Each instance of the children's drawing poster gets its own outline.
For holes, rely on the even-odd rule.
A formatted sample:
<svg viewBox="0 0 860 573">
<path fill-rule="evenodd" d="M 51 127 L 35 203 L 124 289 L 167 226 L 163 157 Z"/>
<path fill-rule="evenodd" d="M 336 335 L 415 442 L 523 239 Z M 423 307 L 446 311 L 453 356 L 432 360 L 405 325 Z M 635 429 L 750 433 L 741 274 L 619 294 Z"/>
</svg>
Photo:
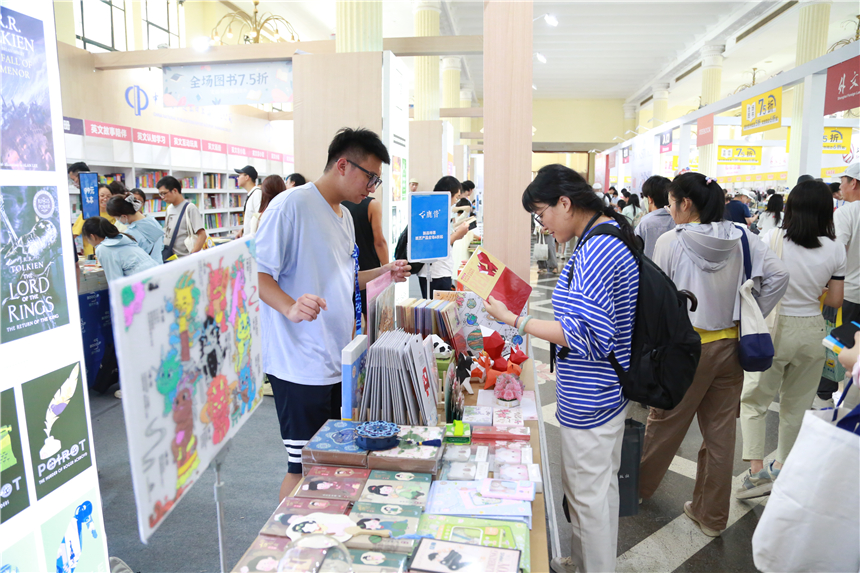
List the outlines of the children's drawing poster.
<svg viewBox="0 0 860 573">
<path fill-rule="evenodd" d="M 110 294 L 120 376 L 123 386 L 123 402 L 141 540 L 146 541 L 261 402 L 263 377 L 260 338 L 261 334 L 257 272 L 253 239 L 235 241 L 111 283 Z"/>
<path fill-rule="evenodd" d="M 41 530 L 46 563 L 56 564 L 56 571 L 67 571 L 76 573 L 110 571 L 110 565 L 104 541 L 104 527 L 100 506 L 100 497 L 95 489 L 68 504 L 41 526 Z"/>
</svg>

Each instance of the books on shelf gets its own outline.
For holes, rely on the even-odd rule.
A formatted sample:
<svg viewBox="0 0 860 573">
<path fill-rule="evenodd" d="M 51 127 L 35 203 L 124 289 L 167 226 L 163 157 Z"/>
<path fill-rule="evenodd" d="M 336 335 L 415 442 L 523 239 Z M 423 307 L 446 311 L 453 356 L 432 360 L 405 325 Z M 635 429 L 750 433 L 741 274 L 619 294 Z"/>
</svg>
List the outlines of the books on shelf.
<svg viewBox="0 0 860 573">
<path fill-rule="evenodd" d="M 144 206 L 144 213 L 154 213 L 166 211 L 167 205 L 165 200 L 158 198 L 147 200 Z"/>
<path fill-rule="evenodd" d="M 180 180 L 183 189 L 197 189 L 197 177 L 185 177 Z"/>
<path fill-rule="evenodd" d="M 115 181 L 125 184 L 125 173 L 106 173 L 99 176 L 100 183 L 109 184 Z"/>
<path fill-rule="evenodd" d="M 203 173 L 203 189 L 221 189 L 224 175 L 220 173 Z"/>
<path fill-rule="evenodd" d="M 169 175 L 169 171 L 154 171 L 152 172 L 144 173 L 136 175 L 135 180 L 135 187 L 146 189 L 153 189 L 158 181 L 162 178 Z"/>
</svg>

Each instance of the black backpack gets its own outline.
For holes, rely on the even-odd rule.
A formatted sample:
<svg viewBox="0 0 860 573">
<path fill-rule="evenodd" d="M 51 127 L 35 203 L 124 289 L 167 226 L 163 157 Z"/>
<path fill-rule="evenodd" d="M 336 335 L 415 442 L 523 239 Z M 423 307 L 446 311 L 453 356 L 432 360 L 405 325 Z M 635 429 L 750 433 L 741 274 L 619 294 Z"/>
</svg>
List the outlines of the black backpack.
<svg viewBox="0 0 860 573">
<path fill-rule="evenodd" d="M 687 310 L 687 301 L 691 301 L 691 312 L 697 309 L 697 298 L 689 291 L 678 291 L 672 280 L 634 245 L 629 244 L 618 227 L 611 225 L 598 225 L 579 243 L 578 248 L 587 240 L 598 235 L 612 235 L 624 242 L 636 260 L 639 268 L 639 286 L 632 344 L 632 353 L 629 371 L 624 371 L 612 352 L 608 358 L 619 378 L 625 398 L 661 409 L 671 409 L 679 404 L 694 378 L 701 354 L 701 339 L 692 326 Z M 570 350 L 563 347 L 558 353 L 559 358 L 564 359 Z"/>
<path fill-rule="evenodd" d="M 394 253 L 394 260 L 407 260 L 407 250 L 409 234 L 408 232 L 409 226 L 407 225 L 402 232 L 397 242 Z M 410 262 L 411 269 L 410 274 L 416 274 L 423 269 L 424 263 Z"/>
</svg>

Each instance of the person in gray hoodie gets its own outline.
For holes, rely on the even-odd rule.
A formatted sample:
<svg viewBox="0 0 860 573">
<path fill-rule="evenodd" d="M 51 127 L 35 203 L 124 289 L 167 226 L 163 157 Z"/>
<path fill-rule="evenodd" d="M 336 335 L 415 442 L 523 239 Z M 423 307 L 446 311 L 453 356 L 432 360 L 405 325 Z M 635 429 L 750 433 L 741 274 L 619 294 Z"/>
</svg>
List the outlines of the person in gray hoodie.
<svg viewBox="0 0 860 573">
<path fill-rule="evenodd" d="M 83 222 L 82 234 L 90 244 L 95 247 L 95 254 L 105 273 L 105 278 L 109 282 L 121 277 L 131 275 L 143 270 L 154 268 L 158 266 L 154 261 L 137 243 L 135 239 L 121 232 L 111 223 L 103 217 L 92 217 Z"/>
<path fill-rule="evenodd" d="M 742 244 L 741 236 L 747 234 L 752 264 L 753 295 L 765 316 L 774 309 L 788 287 L 789 274 L 784 264 L 769 248 L 746 229 L 723 219 L 724 193 L 716 181 L 698 173 L 690 172 L 677 176 L 669 187 L 669 211 L 677 226 L 657 239 L 653 260 L 673 281 L 677 287 L 694 293 L 698 299 L 698 309 L 690 314 L 692 324 L 702 338 L 702 354 L 693 382 L 680 404 L 671 410 L 651 409 L 647 421 L 641 468 L 640 497 L 650 498 L 659 485 L 696 415 L 704 439 L 698 457 L 697 476 L 692 500 L 685 503 L 684 512 L 707 536 L 718 537 L 727 525 L 732 487 L 736 424 L 744 376 L 738 357 L 739 288 L 744 280 Z"/>
<path fill-rule="evenodd" d="M 647 257 L 653 258 L 654 248 L 658 238 L 675 227 L 675 223 L 670 213 L 666 208 L 668 204 L 668 186 L 672 183 L 668 178 L 656 175 L 647 179 L 642 185 L 642 194 L 648 201 L 648 214 L 642 217 L 635 229 L 635 234 L 641 238 L 644 244 L 644 252 Z"/>
</svg>

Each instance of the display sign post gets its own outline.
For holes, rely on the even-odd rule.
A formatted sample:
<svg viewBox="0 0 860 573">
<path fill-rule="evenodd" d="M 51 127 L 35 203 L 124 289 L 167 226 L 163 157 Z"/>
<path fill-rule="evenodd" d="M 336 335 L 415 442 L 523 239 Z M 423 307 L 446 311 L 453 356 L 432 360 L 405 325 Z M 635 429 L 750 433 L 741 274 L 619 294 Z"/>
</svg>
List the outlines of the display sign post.
<svg viewBox="0 0 860 573">
<path fill-rule="evenodd" d="M 79 172 L 80 182 L 80 188 L 82 203 L 82 215 L 85 220 L 91 217 L 98 217 L 100 214 L 100 209 L 98 191 L 98 174 L 95 172 Z"/>
<path fill-rule="evenodd" d="M 775 129 L 782 126 L 782 87 L 780 87 L 743 101 L 741 106 L 742 116 L 742 135 L 746 136 L 750 134 Z"/>
<path fill-rule="evenodd" d="M 718 146 L 718 165 L 761 165 L 762 153 L 762 146 Z"/>
<path fill-rule="evenodd" d="M 409 198 L 409 235 L 407 253 L 408 260 L 418 262 L 431 261 L 446 258 L 450 252 L 450 194 L 438 192 L 428 193 L 410 193 Z"/>
</svg>

